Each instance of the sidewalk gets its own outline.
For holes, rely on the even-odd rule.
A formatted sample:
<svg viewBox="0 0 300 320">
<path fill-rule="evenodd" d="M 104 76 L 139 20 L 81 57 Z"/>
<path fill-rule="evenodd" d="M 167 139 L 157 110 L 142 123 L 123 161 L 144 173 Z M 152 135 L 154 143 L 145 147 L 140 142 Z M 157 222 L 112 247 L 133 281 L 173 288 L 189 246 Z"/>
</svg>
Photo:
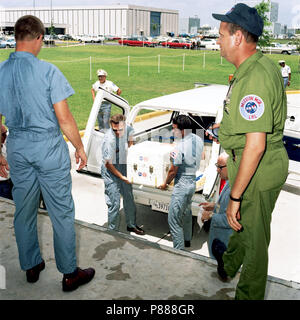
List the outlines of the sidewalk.
<svg viewBox="0 0 300 320">
<path fill-rule="evenodd" d="M 96 275 L 92 282 L 71 293 L 62 293 L 61 284 L 62 275 L 57 271 L 54 256 L 52 234 L 52 226 L 46 212 L 41 209 L 38 218 L 38 229 L 41 249 L 47 268 L 41 273 L 39 281 L 33 285 L 26 282 L 25 272 L 20 270 L 13 226 L 14 204 L 9 200 L 0 198 L 0 263 L 6 270 L 6 289 L 0 289 L 0 300 L 47 300 L 60 299 L 131 300 L 225 300 L 233 299 L 238 277 L 226 283 L 220 281 L 217 276 L 215 260 L 190 252 L 178 251 L 166 246 L 153 243 L 133 236 L 127 233 L 112 232 L 103 227 L 85 223 L 76 222 L 78 265 L 83 268 L 93 266 L 96 270 Z M 269 276 L 265 299 L 300 300 L 300 292 L 298 284 L 275 278 Z"/>
</svg>

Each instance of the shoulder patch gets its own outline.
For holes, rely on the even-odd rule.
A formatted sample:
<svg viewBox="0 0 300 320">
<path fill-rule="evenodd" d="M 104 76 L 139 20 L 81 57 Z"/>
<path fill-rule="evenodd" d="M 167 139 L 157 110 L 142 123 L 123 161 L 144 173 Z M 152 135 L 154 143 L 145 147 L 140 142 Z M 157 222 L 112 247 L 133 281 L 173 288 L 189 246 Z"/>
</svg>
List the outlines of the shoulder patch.
<svg viewBox="0 0 300 320">
<path fill-rule="evenodd" d="M 241 99 L 239 107 L 240 113 L 243 118 L 249 121 L 254 121 L 260 118 L 264 113 L 264 103 L 262 99 L 258 96 L 254 95 L 247 95 Z"/>
<path fill-rule="evenodd" d="M 170 152 L 170 156 L 172 159 L 176 159 L 178 155 L 178 151 L 179 150 L 175 149 L 174 150 Z"/>
</svg>

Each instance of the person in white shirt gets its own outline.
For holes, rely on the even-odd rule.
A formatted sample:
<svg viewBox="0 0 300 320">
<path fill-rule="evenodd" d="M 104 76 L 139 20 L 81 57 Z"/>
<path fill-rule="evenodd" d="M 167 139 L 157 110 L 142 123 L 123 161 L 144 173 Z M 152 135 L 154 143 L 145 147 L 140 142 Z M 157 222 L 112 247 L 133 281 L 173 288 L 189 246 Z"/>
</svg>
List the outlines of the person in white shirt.
<svg viewBox="0 0 300 320">
<path fill-rule="evenodd" d="M 99 80 L 94 83 L 91 90 L 93 99 L 94 100 L 97 93 L 100 89 L 100 88 L 105 90 L 111 93 L 115 93 L 118 95 L 120 95 L 122 91 L 121 90 L 118 86 L 113 83 L 113 82 L 106 79 L 108 74 L 105 70 L 101 69 L 100 69 L 98 70 L 97 71 L 97 75 Z M 111 103 L 107 101 L 103 101 L 99 110 L 98 117 L 97 116 L 99 128 L 100 131 L 105 131 L 110 128 L 109 122 L 110 118 L 111 110 Z"/>
<path fill-rule="evenodd" d="M 279 60 L 279 64 L 281 67 L 281 71 L 284 83 L 284 89 L 285 87 L 290 85 L 291 77 L 291 68 L 287 65 L 286 65 L 284 60 Z"/>
</svg>

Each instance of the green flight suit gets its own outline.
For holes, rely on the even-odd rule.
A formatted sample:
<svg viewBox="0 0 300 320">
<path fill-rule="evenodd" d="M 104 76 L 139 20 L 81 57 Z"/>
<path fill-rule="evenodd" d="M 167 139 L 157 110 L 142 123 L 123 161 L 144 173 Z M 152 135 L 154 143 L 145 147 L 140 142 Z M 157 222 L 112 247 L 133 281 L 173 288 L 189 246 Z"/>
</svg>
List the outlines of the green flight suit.
<svg viewBox="0 0 300 320">
<path fill-rule="evenodd" d="M 235 296 L 236 299 L 264 299 L 268 267 L 268 248 L 270 240 L 270 229 L 271 217 L 275 204 L 288 173 L 288 157 L 282 141 L 284 126 L 287 114 L 287 100 L 281 75 L 276 65 L 260 52 L 256 52 L 239 66 L 234 75 L 224 105 L 223 117 L 219 132 L 219 138 L 221 145 L 230 156 L 227 163 L 230 187 L 232 188 L 237 174 L 246 139 L 246 133 L 255 132 L 266 132 L 266 150 L 249 184 L 243 194 L 243 198 L 240 209 L 241 217 L 240 223 L 243 227 L 243 231 L 239 232 L 234 231 L 229 241 L 228 247 L 223 256 L 225 270 L 230 277 L 234 277 L 242 264 L 243 265 Z"/>
</svg>

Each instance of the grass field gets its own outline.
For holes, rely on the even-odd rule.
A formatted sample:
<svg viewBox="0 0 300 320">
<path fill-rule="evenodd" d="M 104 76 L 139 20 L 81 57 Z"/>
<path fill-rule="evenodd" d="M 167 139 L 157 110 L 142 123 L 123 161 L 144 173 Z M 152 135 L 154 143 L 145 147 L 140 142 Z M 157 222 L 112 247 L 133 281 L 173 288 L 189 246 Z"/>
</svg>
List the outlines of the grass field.
<svg viewBox="0 0 300 320">
<path fill-rule="evenodd" d="M 197 51 L 161 48 L 146 48 L 114 46 L 89 46 L 45 48 L 41 51 L 39 58 L 54 64 L 62 71 L 75 90 L 76 94 L 68 99 L 71 110 L 77 122 L 79 129 L 84 129 L 87 121 L 92 104 L 91 86 L 97 79 L 96 70 L 103 67 L 108 73 L 108 79 L 116 83 L 123 90 L 122 95 L 132 107 L 139 102 L 155 97 L 193 88 L 195 82 L 227 84 L 229 74 L 234 72 L 235 68 L 224 59 L 221 60 L 219 52 L 204 51 Z M 289 90 L 300 89 L 299 56 L 274 55 L 268 55 L 276 64 L 279 59 L 285 59 L 292 70 L 292 81 Z M 13 49 L 2 49 L 0 53 L 0 61 L 5 60 Z M 128 55 L 129 59 L 129 76 L 128 73 Z M 160 65 L 157 64 L 160 58 Z"/>
</svg>

